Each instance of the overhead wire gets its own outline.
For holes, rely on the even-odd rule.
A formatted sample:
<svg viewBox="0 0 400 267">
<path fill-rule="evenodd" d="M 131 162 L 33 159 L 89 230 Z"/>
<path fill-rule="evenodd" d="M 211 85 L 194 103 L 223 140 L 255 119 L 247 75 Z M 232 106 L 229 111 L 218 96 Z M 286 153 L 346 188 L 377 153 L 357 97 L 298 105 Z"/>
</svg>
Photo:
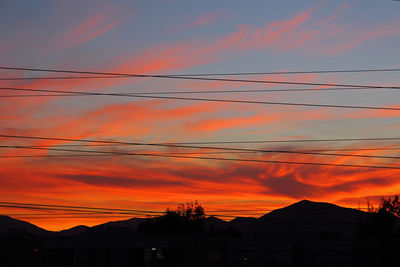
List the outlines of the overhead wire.
<svg viewBox="0 0 400 267">
<path fill-rule="evenodd" d="M 313 152 L 336 151 L 372 151 L 376 150 L 380 151 L 395 150 L 400 150 L 400 147 L 371 147 L 367 148 L 363 147 L 345 148 L 339 148 L 327 147 L 323 149 L 294 149 L 294 151 L 305 152 Z M 30 145 L 30 147 L 40 147 L 44 148 L 57 146 L 55 147 L 103 147 L 110 148 L 124 146 L 132 146 L 129 144 L 120 144 L 67 144 L 45 145 Z M 204 154 L 215 153 L 219 154 L 222 153 L 251 153 L 254 151 L 245 152 L 247 151 L 240 151 L 234 152 L 236 151 L 224 152 L 202 152 L 196 151 L 198 152 L 168 152 L 174 154 L 191 154 L 206 153 Z M 165 143 L 168 144 L 170 143 Z M 160 151 L 163 152 L 165 151 Z"/>
<path fill-rule="evenodd" d="M 1 76 L 0 81 L 15 81 L 34 80 L 60 80 L 79 79 L 101 79 L 120 78 L 127 78 L 129 77 L 123 75 L 121 76 L 72 76 L 52 77 L 2 77 Z"/>
<path fill-rule="evenodd" d="M 146 210 L 132 209 L 109 208 L 99 207 L 78 206 L 70 205 L 61 205 L 47 204 L 29 203 L 13 202 L 9 202 L 1 201 L 0 206 L 2 205 L 19 208 L 25 208 L 29 209 L 30 207 L 53 208 L 72 209 L 75 211 L 84 212 L 88 211 L 103 212 L 131 212 L 136 213 L 134 212 L 151 213 L 166 213 L 163 211 Z M 249 209 L 243 210 L 244 209 L 236 210 L 231 209 L 227 212 L 250 211 L 271 211 L 274 209 L 270 209 L 250 210 Z M 225 212 L 228 210 L 210 210 L 210 212 L 218 213 L 219 212 Z"/>
<path fill-rule="evenodd" d="M 99 155 L 91 154 L 79 154 L 73 153 L 75 154 L 62 154 L 56 155 L 52 154 L 40 155 L 0 155 L 0 158 L 46 158 L 75 157 L 109 157 L 109 155 L 105 155 L 103 154 Z M 257 153 L 261 153 L 263 152 L 230 151 L 216 151 L 202 152 L 168 152 L 168 154 L 192 155 L 216 154 L 246 154 Z M 322 150 L 303 150 L 307 152 L 318 151 L 353 151 L 355 150 L 345 149 L 341 150 L 341 149 L 326 149 Z M 391 150 L 400 150 L 400 148 L 389 148 L 385 149 L 359 149 L 362 150 L 384 150 L 382 151 Z M 165 151 L 160 151 L 162 152 L 156 151 L 157 152 L 151 151 L 154 153 L 165 154 Z M 302 153 L 302 150 L 298 151 Z"/>
<path fill-rule="evenodd" d="M 0 135 L 0 137 L 10 138 L 27 139 L 47 140 L 60 141 L 68 141 L 94 143 L 111 143 L 131 145 L 138 146 L 153 146 L 170 147 L 179 148 L 202 149 L 218 150 L 251 152 L 272 153 L 299 154 L 319 155 L 326 156 L 338 156 L 351 157 L 370 158 L 393 159 L 400 159 L 400 157 L 396 156 L 386 156 L 368 155 L 352 154 L 334 153 L 330 153 L 307 151 L 285 150 L 259 149 L 238 148 L 226 147 L 204 146 L 182 145 L 178 144 L 158 143 L 130 142 L 110 141 L 95 140 L 79 139 L 63 138 L 43 137 L 27 136 L 5 135 Z M 32 146 L 10 145 L 0 145 L 0 147 L 7 148 L 19 148 L 28 149 L 49 150 L 71 152 L 85 152 L 88 150 L 74 150 L 68 149 L 52 148 L 40 146 Z M 106 152 L 115 153 L 111 151 L 98 151 L 90 150 L 90 153 L 101 153 Z M 147 154 L 149 153 L 140 153 L 134 152 L 134 154 Z M 173 155 L 170 153 L 168 154 L 158 154 L 161 155 Z M 153 153 L 152 155 L 157 155 Z"/>
<path fill-rule="evenodd" d="M 85 74 L 97 75 L 118 76 L 122 76 L 142 78 L 161 78 L 172 79 L 195 80 L 217 81 L 226 82 L 255 83 L 276 84 L 304 85 L 322 86 L 341 87 L 347 87 L 370 88 L 395 88 L 400 89 L 400 86 L 392 86 L 370 85 L 361 85 L 326 83 L 314 83 L 304 82 L 282 81 L 253 80 L 247 79 L 235 79 L 221 78 L 199 77 L 190 76 L 182 75 L 163 75 L 141 74 L 120 73 L 104 72 L 84 71 L 57 69 L 28 68 L 16 67 L 12 67 L 0 66 L 0 69 L 9 70 L 27 71 L 46 72 L 62 73 Z"/>
<path fill-rule="evenodd" d="M 315 155 L 324 156 L 330 156 L 353 157 L 369 158 L 390 159 L 400 159 L 400 156 L 388 156 L 368 155 L 352 154 L 332 153 L 316 152 L 306 151 L 284 150 L 257 149 L 237 148 L 210 147 L 204 147 L 204 149 L 230 150 L 244 150 L 238 152 L 255 153 L 272 153 L 295 154 Z M 87 150 L 79 150 L 61 149 L 49 147 L 26 146 L 14 145 L 0 145 L 0 148 L 13 148 L 32 149 L 45 150 L 64 151 L 68 151 L 70 152 L 75 151 L 84 152 Z M 181 154 L 185 155 L 196 154 L 216 154 L 214 153 L 198 153 L 194 152 L 190 153 L 191 152 L 159 152 L 158 155 L 177 155 Z M 149 153 L 156 154 L 152 151 L 148 152 L 138 151 L 127 151 L 130 153 Z M 105 151 L 100 151 L 91 150 L 90 152 L 93 153 L 97 152 L 101 153 Z M 229 154 L 229 151 L 225 152 L 221 152 L 219 153 Z M 112 151 L 106 151 L 111 153 Z M 126 153 L 126 151 L 123 152 Z"/>
<path fill-rule="evenodd" d="M 0 89 L 3 90 L 28 91 L 40 92 L 63 93 L 78 94 L 96 96 L 108 96 L 125 97 L 140 98 L 159 99 L 174 100 L 195 101 L 208 102 L 231 103 L 249 104 L 272 105 L 295 106 L 317 107 L 328 108 L 362 109 L 377 110 L 400 111 L 400 108 L 394 107 L 381 107 L 367 106 L 345 105 L 324 104 L 304 103 L 279 102 L 265 101 L 240 100 L 230 99 L 201 98 L 187 97 L 177 97 L 153 95 L 128 94 L 112 93 L 90 92 L 79 91 L 57 90 L 37 89 L 19 88 L 15 88 L 1 87 Z"/>
<path fill-rule="evenodd" d="M 144 95 L 158 95 L 181 94 L 210 94 L 233 93 L 266 93 L 289 92 L 315 92 L 338 91 L 363 90 L 379 89 L 380 90 L 386 89 L 391 90 L 399 90 L 400 88 L 362 88 L 344 87 L 342 88 L 313 88 L 281 89 L 256 89 L 234 90 L 221 90 L 183 91 L 157 91 L 143 92 L 127 93 L 119 92 L 114 94 L 133 95 L 137 94 Z M 83 95 L 78 93 L 74 94 L 56 94 L 51 94 L 13 94 L 0 95 L 1 98 L 7 98 L 30 97 L 71 97 L 90 96 L 88 95 Z M 21 88 L 12 88 L 4 87 L 0 90 L 17 90 Z M 21 89 L 26 89 L 25 87 Z"/>
<path fill-rule="evenodd" d="M 0 202 L 0 207 L 14 208 L 31 209 L 45 210 L 66 211 L 71 211 L 75 212 L 78 211 L 80 212 L 95 213 L 99 212 L 104 213 L 109 213 L 118 212 L 124 214 L 131 214 L 145 213 L 147 214 L 152 213 L 157 214 L 164 213 L 161 211 L 146 210 L 130 209 L 103 208 L 92 207 L 82 206 L 60 205 L 46 204 L 26 203 L 5 202 Z"/>
<path fill-rule="evenodd" d="M 252 140 L 230 141 L 217 141 L 187 142 L 173 142 L 151 143 L 145 143 L 145 145 L 177 145 L 181 145 L 210 144 L 228 144 L 237 143 L 241 144 L 246 143 L 284 143 L 323 142 L 344 142 L 367 141 L 391 141 L 400 140 L 400 137 L 368 137 L 366 138 L 346 138 L 324 139 L 296 139 L 274 140 Z M 48 140 L 58 141 L 79 142 L 107 144 L 132 145 L 138 145 L 143 143 L 137 142 L 131 142 L 112 140 L 102 140 L 84 139 L 64 138 L 52 137 L 48 137 L 21 135 L 0 134 L 0 137 L 7 138 L 27 139 Z"/>
<path fill-rule="evenodd" d="M 122 215 L 155 214 L 165 214 L 165 211 L 144 210 L 132 209 L 103 208 L 98 207 L 78 206 L 66 205 L 42 204 L 32 203 L 10 202 L 6 202 L 2 201 L 4 202 L 0 202 L 0 207 L 13 208 L 41 210 L 54 211 L 59 211 L 64 213 L 62 214 L 85 214 L 89 215 L 104 214 L 109 214 L 114 215 L 118 214 Z M 207 213 L 209 212 L 215 214 L 221 213 L 244 212 L 266 212 L 277 211 L 281 209 L 279 208 L 275 209 L 250 209 L 208 210 Z M 300 208 L 293 212 L 305 212 L 305 211 L 313 213 L 314 212 L 330 212 L 325 209 L 320 208 L 306 209 L 302 209 Z M 345 208 L 357 210 L 364 209 L 369 209 L 360 207 L 356 208 L 350 207 L 345 207 Z M 42 213 L 36 213 L 35 215 L 49 215 Z M 17 214 L 20 215 L 33 215 L 35 214 Z M 67 213 L 63 212 L 67 211 Z"/>
<path fill-rule="evenodd" d="M 286 161 L 274 160 L 247 159 L 240 158 L 210 157 L 201 156 L 173 155 L 163 154 L 141 153 L 115 152 L 109 151 L 78 150 L 74 149 L 66 149 L 44 148 L 34 148 L 27 146 L 0 146 L 0 147 L 19 148 L 38 150 L 62 151 L 69 152 L 83 152 L 92 153 L 107 154 L 114 155 L 112 154 L 123 155 L 139 156 L 152 157 L 173 158 L 196 159 L 208 160 L 227 161 L 243 162 L 266 163 L 291 164 L 302 165 L 328 166 L 343 167 L 371 168 L 380 169 L 387 169 L 400 170 L 400 166 L 369 165 L 347 164 L 335 164 L 331 163 L 311 162 Z"/>
<path fill-rule="evenodd" d="M 131 216 L 137 215 L 142 216 L 155 216 L 165 214 L 165 212 L 160 211 L 138 210 L 123 209 L 107 208 L 101 208 L 85 207 L 75 206 L 53 205 L 36 204 L 24 203 L 0 202 L 0 207 L 6 208 L 19 209 L 29 209 L 45 211 L 57 211 L 68 212 L 67 214 L 74 212 L 74 213 L 79 212 L 83 215 L 90 215 L 90 217 L 96 217 L 99 215 L 106 216 L 104 215 L 116 216 L 114 215 Z M 218 214 L 218 216 L 223 217 L 235 217 L 234 215 L 228 215 Z M 42 215 L 46 216 L 53 215 L 48 213 Z M 218 210 L 213 213 L 218 213 Z M 60 214 L 53 214 L 57 216 Z M 77 216 L 71 217 L 76 218 Z M 39 216 L 41 215 L 37 214 Z M 54 216 L 51 217 L 54 218 Z"/>
<path fill-rule="evenodd" d="M 340 73 L 352 73 L 375 72 L 396 72 L 400 71 L 400 68 L 382 68 L 378 69 L 350 69 L 342 70 L 338 69 L 334 70 L 318 70 L 296 71 L 281 71 L 259 72 L 242 72 L 220 73 L 200 73 L 172 74 L 168 74 L 171 76 L 237 76 L 260 75 L 280 75 L 303 74 L 317 74 Z M 0 78 L 0 80 L 13 79 L 71 79 L 75 78 L 79 79 L 92 78 L 111 78 L 108 76 L 73 76 L 71 77 L 67 76 L 65 77 L 22 77 Z M 20 68 L 0 67 L 0 69 L 15 70 L 27 70 Z M 116 78 L 127 77 L 125 74 L 120 76 L 113 76 Z M 33 69 L 28 69 L 31 71 Z"/>
<path fill-rule="evenodd" d="M 103 154 L 99 155 L 93 154 L 79 154 L 73 153 L 75 154 L 60 154 L 56 155 L 52 154 L 40 155 L 0 155 L 0 158 L 50 158 L 87 157 L 109 157 L 109 155 L 105 155 Z M 168 152 L 168 154 L 194 155 L 215 154 L 245 154 L 258 153 L 262 153 L 264 152 L 241 151 L 209 151 L 205 152 L 200 151 L 196 152 Z M 356 152 L 357 150 L 364 151 L 381 151 L 396 150 L 400 150 L 400 146 L 395 148 L 365 148 L 343 149 L 324 149 L 302 150 L 294 150 L 300 152 L 301 152 L 338 151 L 351 151 Z M 156 153 L 165 154 L 165 151 L 155 151 L 157 152 L 152 151 L 152 153 Z M 57 147 L 68 147 L 68 145 L 57 145 Z M 29 146 L 32 147 L 39 147 L 46 148 L 46 146 Z M 98 147 L 95 145 L 87 145 L 89 147 L 93 146 Z M 77 145 L 81 147 L 85 145 L 79 145 Z M 110 145 L 107 146 L 110 147 Z"/>
</svg>

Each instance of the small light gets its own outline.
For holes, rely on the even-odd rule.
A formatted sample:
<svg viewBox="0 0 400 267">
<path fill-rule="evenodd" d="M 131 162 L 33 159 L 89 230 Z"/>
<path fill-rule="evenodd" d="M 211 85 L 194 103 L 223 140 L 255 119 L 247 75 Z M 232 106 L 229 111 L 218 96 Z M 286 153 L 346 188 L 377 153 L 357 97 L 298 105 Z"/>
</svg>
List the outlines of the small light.
<svg viewBox="0 0 400 267">
<path fill-rule="evenodd" d="M 245 261 L 247 261 L 248 260 L 246 256 L 245 258 L 242 259 Z"/>
<path fill-rule="evenodd" d="M 156 248 L 152 248 L 152 251 L 156 251 Z"/>
<path fill-rule="evenodd" d="M 36 253 L 40 251 L 39 250 L 38 248 L 34 248 L 33 251 L 34 252 Z"/>
</svg>

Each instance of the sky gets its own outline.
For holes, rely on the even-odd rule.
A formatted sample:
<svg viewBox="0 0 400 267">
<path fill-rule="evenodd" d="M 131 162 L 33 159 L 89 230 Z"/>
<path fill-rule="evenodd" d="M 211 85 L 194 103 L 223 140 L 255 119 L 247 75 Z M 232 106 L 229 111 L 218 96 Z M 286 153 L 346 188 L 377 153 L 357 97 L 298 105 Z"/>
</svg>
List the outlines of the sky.
<svg viewBox="0 0 400 267">
<path fill-rule="evenodd" d="M 245 160 L 386 166 L 398 167 L 400 141 L 304 142 L 280 143 L 217 143 L 223 141 L 285 140 L 400 137 L 399 110 L 384 110 L 235 103 L 107 96 L 48 96 L 44 97 L 0 97 L 0 135 L 8 135 L 153 143 L 214 142 L 211 146 L 258 150 L 315 151 L 340 154 L 381 156 L 385 158 L 283 153 L 229 153 L 219 150 L 177 147 L 104 145 L 80 142 L 0 137 L 0 202 L 29 203 L 162 211 L 183 202 L 198 201 L 209 211 L 222 211 L 221 215 L 260 216 L 270 210 L 304 199 L 329 202 L 350 207 L 365 206 L 367 199 L 377 202 L 381 196 L 397 195 L 400 189 L 399 170 L 394 169 L 215 160 L 108 154 L 94 156 L 90 153 L 53 150 L 65 149 L 102 151 L 117 153 L 144 153 L 201 157 L 215 157 Z M 12 1 L 2 0 L 0 4 L 0 66 L 139 74 L 184 74 L 400 68 L 400 2 L 387 0 L 339 1 L 221 1 Z M 378 89 L 329 91 L 327 86 L 301 86 L 295 85 L 152 78 L 100 78 L 96 79 L 41 79 L 1 80 L 2 87 L 111 93 L 187 92 L 168 96 L 258 101 L 400 108 L 400 94 L 395 90 Z M 399 72 L 364 72 L 360 73 L 333 73 L 265 74 L 222 77 L 227 78 L 291 82 L 399 86 Z M 81 216 L 65 213 L 0 207 L 0 213 L 23 219 L 50 230 L 58 230 L 82 224 L 90 226 L 118 218 L 107 216 Z M 30 78 L 70 76 L 75 74 L 6 70 L 2 69 L 0 78 Z M 315 88 L 311 91 L 253 92 L 230 92 L 234 90 L 296 89 Z M 46 94 L 0 89 L 0 96 Z M 46 149 L 38 150 L 4 146 L 41 146 Z M 206 93 L 215 90 L 231 90 L 223 93 Z"/>
</svg>

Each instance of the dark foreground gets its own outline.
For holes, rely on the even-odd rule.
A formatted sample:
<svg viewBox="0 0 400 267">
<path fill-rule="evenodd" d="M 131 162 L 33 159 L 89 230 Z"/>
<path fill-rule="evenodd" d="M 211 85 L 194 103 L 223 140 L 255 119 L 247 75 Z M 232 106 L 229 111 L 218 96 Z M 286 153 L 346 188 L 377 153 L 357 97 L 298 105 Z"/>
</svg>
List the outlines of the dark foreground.
<svg viewBox="0 0 400 267">
<path fill-rule="evenodd" d="M 146 226 L 146 219 L 131 219 L 126 221 L 112 222 L 90 228 L 82 226 L 59 232 L 49 232 L 30 224 L 4 216 L 0 217 L 0 266 L 210 266 L 385 266 L 398 266 L 398 253 L 400 249 L 396 219 L 386 215 L 369 214 L 357 210 L 344 208 L 330 204 L 302 201 L 285 208 L 268 213 L 260 218 L 236 218 L 229 223 L 212 217 L 204 219 L 198 231 L 188 231 L 178 228 L 171 232 L 165 232 Z"/>
</svg>

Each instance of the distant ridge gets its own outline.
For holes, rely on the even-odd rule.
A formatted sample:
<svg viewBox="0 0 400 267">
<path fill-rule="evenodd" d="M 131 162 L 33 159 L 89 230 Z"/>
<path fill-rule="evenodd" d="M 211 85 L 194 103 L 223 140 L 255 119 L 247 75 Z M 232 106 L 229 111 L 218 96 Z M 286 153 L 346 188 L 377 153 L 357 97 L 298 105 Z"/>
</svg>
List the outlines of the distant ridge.
<svg viewBox="0 0 400 267">
<path fill-rule="evenodd" d="M 15 219 L 8 216 L 2 215 L 0 215 L 0 235 L 2 235 L 8 233 L 19 233 L 40 234 L 47 234 L 51 233 L 51 232 L 41 228 L 31 223 L 20 220 Z"/>
<path fill-rule="evenodd" d="M 290 221 L 290 219 L 293 223 L 300 222 L 306 222 L 308 221 L 316 223 L 318 222 L 323 223 L 335 223 L 339 222 L 348 223 L 354 223 L 361 217 L 366 215 L 366 213 L 362 211 L 350 208 L 341 207 L 330 203 L 320 202 L 315 202 L 308 200 L 303 200 L 286 207 L 275 210 L 260 217 L 258 221 L 265 222 L 278 219 Z"/>
<path fill-rule="evenodd" d="M 129 218 L 131 219 L 116 221 L 112 221 L 98 225 L 91 227 L 92 229 L 109 228 L 128 228 L 132 230 L 136 230 L 139 224 L 145 221 L 147 219 L 143 218 Z"/>
<path fill-rule="evenodd" d="M 253 217 L 238 217 L 234 218 L 234 219 L 229 222 L 231 223 L 252 223 L 257 222 L 258 219 Z"/>
<path fill-rule="evenodd" d="M 91 228 L 90 227 L 83 225 L 77 225 L 79 226 L 72 227 L 72 228 L 60 231 L 59 234 L 66 237 L 73 236 L 84 232 Z"/>
<path fill-rule="evenodd" d="M 207 217 L 205 221 L 206 228 L 212 226 L 223 226 L 224 227 L 231 226 L 248 229 L 258 224 L 271 223 L 275 224 L 279 221 L 281 228 L 288 224 L 305 224 L 309 223 L 316 224 L 325 224 L 346 223 L 353 224 L 368 213 L 354 209 L 341 207 L 330 203 L 320 202 L 315 202 L 308 200 L 302 200 L 286 207 L 274 210 L 258 218 L 250 217 L 237 217 L 228 222 L 213 216 Z M 0 234 L 9 231 L 16 231 L 37 234 L 58 234 L 64 236 L 72 236 L 83 233 L 90 230 L 115 229 L 119 229 L 124 228 L 136 231 L 140 223 L 144 222 L 146 218 L 133 218 L 125 220 L 108 222 L 91 227 L 81 225 L 57 232 L 48 231 L 25 221 L 19 220 L 6 216 L 0 215 Z"/>
</svg>

